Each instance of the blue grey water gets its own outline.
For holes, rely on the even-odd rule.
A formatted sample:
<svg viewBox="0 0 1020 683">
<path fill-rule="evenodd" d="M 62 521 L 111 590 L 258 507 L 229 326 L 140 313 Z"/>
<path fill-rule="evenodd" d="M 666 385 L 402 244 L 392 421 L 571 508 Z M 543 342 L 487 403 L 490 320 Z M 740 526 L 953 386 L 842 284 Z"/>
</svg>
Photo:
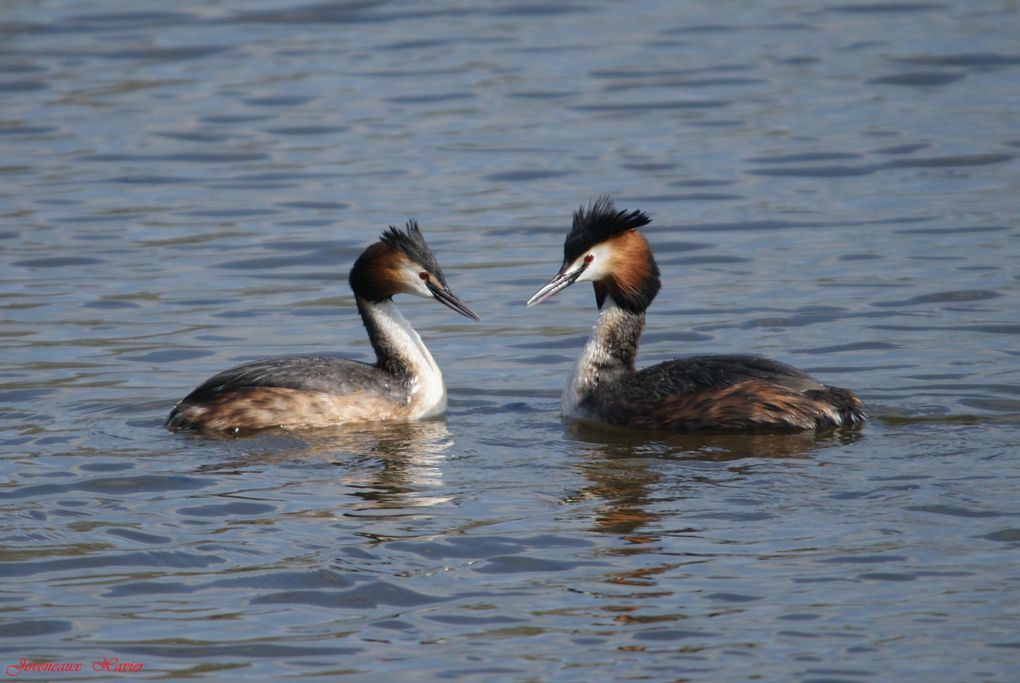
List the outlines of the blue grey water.
<svg viewBox="0 0 1020 683">
<path fill-rule="evenodd" d="M 117 679 L 294 680 L 1015 681 L 1020 659 L 1020 8 L 1009 0 L 877 1 L 389 2 L 6 0 L 0 13 L 0 664 L 25 678 L 109 680 L 112 661 L 143 666 Z M 654 217 L 648 230 L 665 282 L 650 311 L 640 364 L 698 352 L 753 352 L 784 360 L 861 394 L 874 419 L 858 436 L 656 436 L 567 427 L 558 417 L 559 391 L 596 314 L 590 287 L 576 286 L 536 309 L 522 303 L 557 270 L 572 209 L 603 193 Z M 247 359 L 291 353 L 372 357 L 345 278 L 351 261 L 384 227 L 418 218 L 456 292 L 483 316 L 476 324 L 426 300 L 397 298 L 444 370 L 451 400 L 447 419 L 415 425 L 218 440 L 166 432 L 161 423 L 174 402 L 214 372 Z M 81 674 L 20 671 L 21 661 L 82 663 Z"/>
</svg>

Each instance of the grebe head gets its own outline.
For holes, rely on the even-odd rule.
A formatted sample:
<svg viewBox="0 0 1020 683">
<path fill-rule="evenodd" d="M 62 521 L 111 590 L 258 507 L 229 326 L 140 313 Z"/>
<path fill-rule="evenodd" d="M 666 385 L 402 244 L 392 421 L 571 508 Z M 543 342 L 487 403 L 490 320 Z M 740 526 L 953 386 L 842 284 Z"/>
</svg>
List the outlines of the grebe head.
<svg viewBox="0 0 1020 683">
<path fill-rule="evenodd" d="M 651 219 L 642 211 L 617 210 L 610 198 L 601 197 L 574 212 L 572 228 L 564 243 L 564 261 L 557 275 L 531 298 L 525 305 L 532 306 L 547 300 L 577 281 L 591 281 L 594 286 L 597 304 L 600 309 L 608 297 L 619 307 L 635 312 L 642 312 L 648 307 L 660 288 L 659 271 L 646 240 L 637 229 L 650 223 Z"/>
<path fill-rule="evenodd" d="M 396 294 L 404 293 L 437 300 L 462 315 L 478 321 L 478 316 L 451 291 L 436 259 L 425 241 L 416 220 L 409 220 L 404 231 L 392 226 L 380 236 L 380 241 L 369 246 L 359 257 L 350 271 L 349 280 L 352 289 L 359 298 L 374 302 L 387 300 Z"/>
</svg>

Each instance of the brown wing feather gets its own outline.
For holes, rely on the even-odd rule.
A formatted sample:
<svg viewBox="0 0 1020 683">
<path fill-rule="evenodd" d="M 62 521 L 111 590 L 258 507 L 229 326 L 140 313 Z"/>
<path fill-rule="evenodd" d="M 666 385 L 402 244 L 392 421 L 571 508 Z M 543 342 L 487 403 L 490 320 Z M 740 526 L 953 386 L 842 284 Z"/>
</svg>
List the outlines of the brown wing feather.
<svg viewBox="0 0 1020 683">
<path fill-rule="evenodd" d="M 322 428 L 353 422 L 406 419 L 409 406 L 396 404 L 369 391 L 338 395 L 315 391 L 275 387 L 257 387 L 243 387 L 214 396 L 202 402 L 182 401 L 171 414 L 166 427 L 174 430 L 185 429 L 214 432 L 252 431 L 275 427 L 294 428 Z"/>
<path fill-rule="evenodd" d="M 834 427 L 857 422 L 863 419 L 859 400 L 848 390 L 828 388 L 804 392 L 773 382 L 758 380 L 750 380 L 727 386 L 664 396 L 636 397 L 632 394 L 622 400 L 605 403 L 602 409 L 609 421 L 615 424 L 636 428 L 682 431 L 707 430 L 752 430 L 756 429 L 799 430 Z M 849 407 L 836 404 L 830 398 L 834 391 Z"/>
</svg>

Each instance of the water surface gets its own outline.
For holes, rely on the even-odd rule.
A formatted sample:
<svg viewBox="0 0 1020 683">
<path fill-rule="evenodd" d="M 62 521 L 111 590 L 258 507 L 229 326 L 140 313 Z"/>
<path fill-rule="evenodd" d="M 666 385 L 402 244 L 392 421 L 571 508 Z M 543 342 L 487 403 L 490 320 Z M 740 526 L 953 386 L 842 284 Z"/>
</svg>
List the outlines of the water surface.
<svg viewBox="0 0 1020 683">
<path fill-rule="evenodd" d="M 1020 156 L 1018 12 L 1013 2 L 758 3 L 240 2 L 178 2 L 165 11 L 118 0 L 63 2 L 8 2 L 0 12 L 0 346 L 1 661 L 83 662 L 82 678 L 110 679 L 92 664 L 113 658 L 145 666 L 120 678 L 399 680 L 1011 680 L 1020 664 L 1020 508 L 1016 501 L 1020 420 Z M 557 270 L 572 209 L 603 192 L 654 217 L 648 233 L 663 271 L 663 290 L 650 311 L 641 364 L 698 352 L 754 352 L 778 358 L 861 393 L 874 419 L 860 435 L 657 436 L 562 425 L 558 393 L 595 316 L 592 292 L 581 285 L 532 310 L 522 303 Z M 428 301 L 398 299 L 444 369 L 451 400 L 446 420 L 413 425 L 223 440 L 167 433 L 160 424 L 174 402 L 211 374 L 240 361 L 290 352 L 372 358 L 345 279 L 351 262 L 385 227 L 417 217 L 457 293 L 483 316 L 476 324 Z"/>
</svg>

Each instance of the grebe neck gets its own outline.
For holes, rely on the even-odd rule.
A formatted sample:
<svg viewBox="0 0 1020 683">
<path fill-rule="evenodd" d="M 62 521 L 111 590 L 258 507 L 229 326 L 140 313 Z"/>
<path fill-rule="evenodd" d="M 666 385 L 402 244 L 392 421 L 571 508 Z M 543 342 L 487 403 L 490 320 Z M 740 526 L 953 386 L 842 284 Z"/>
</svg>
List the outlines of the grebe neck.
<svg viewBox="0 0 1020 683">
<path fill-rule="evenodd" d="M 391 300 L 369 301 L 356 296 L 357 307 L 367 331 L 372 346 L 377 356 L 377 366 L 384 371 L 402 380 L 410 382 L 416 379 L 442 384 L 442 375 L 435 361 L 418 334 Z"/>
<path fill-rule="evenodd" d="M 583 349 L 563 397 L 563 408 L 565 413 L 574 414 L 598 390 L 622 381 L 634 373 L 640 337 L 645 323 L 645 311 L 637 312 L 618 307 L 610 295 L 604 301 L 590 338 Z"/>
</svg>

